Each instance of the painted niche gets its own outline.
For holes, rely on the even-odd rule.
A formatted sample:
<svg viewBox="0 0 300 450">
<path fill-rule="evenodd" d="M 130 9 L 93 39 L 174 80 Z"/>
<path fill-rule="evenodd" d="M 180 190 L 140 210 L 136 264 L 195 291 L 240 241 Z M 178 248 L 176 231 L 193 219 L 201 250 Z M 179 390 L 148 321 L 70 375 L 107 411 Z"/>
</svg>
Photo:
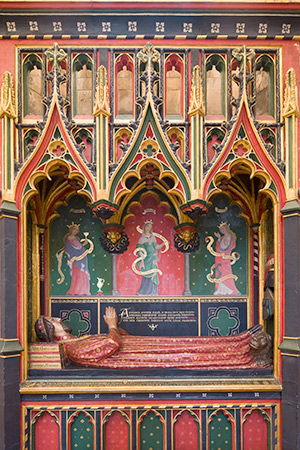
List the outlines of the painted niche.
<svg viewBox="0 0 300 450">
<path fill-rule="evenodd" d="M 159 295 L 182 295 L 184 284 L 184 263 L 183 255 L 176 251 L 173 242 L 174 228 L 176 221 L 170 207 L 165 198 L 160 197 L 156 192 L 145 193 L 139 198 L 134 199 L 127 210 L 124 222 L 126 232 L 129 238 L 130 244 L 126 252 L 117 256 L 117 274 L 118 292 L 122 295 L 152 296 Z M 173 263 L 176 258 L 176 264 Z"/>
<path fill-rule="evenodd" d="M 165 63 L 165 113 L 166 117 L 170 120 L 175 119 L 182 119 L 184 115 L 184 66 L 182 58 L 179 55 L 173 54 L 168 56 Z"/>
<path fill-rule="evenodd" d="M 116 79 L 115 96 L 115 114 L 116 118 L 128 119 L 132 119 L 134 116 L 134 64 L 131 55 L 126 54 L 122 54 L 117 57 L 115 63 L 115 75 Z"/>
<path fill-rule="evenodd" d="M 43 116 L 43 83 L 42 60 L 40 55 L 36 54 L 30 54 L 24 59 L 23 66 L 23 105 L 24 117 L 28 118 L 32 117 L 33 118 L 39 117 L 39 118 Z"/>
<path fill-rule="evenodd" d="M 244 218 L 240 217 L 241 212 L 239 206 L 229 202 L 229 200 L 224 194 L 218 194 L 214 198 L 207 215 L 201 221 L 198 231 L 201 241 L 200 249 L 195 253 L 191 255 L 190 262 L 190 267 L 191 291 L 193 295 L 226 297 L 243 296 L 247 295 L 248 248 L 247 225 Z"/>
<path fill-rule="evenodd" d="M 76 116 L 92 116 L 93 100 L 93 63 L 89 55 L 85 54 L 80 54 L 74 58 L 73 63 L 73 114 Z"/>
<path fill-rule="evenodd" d="M 226 98 L 226 88 L 225 90 L 226 82 L 225 61 L 221 55 L 213 55 L 207 58 L 206 65 L 206 112 L 207 116 L 212 116 L 217 119 L 221 119 L 225 117 L 225 110 L 226 106 L 225 102 Z"/>
<path fill-rule="evenodd" d="M 84 296 L 98 296 L 99 287 L 98 289 L 99 279 L 103 281 L 100 294 L 111 295 L 111 256 L 102 249 L 99 238 L 102 230 L 102 226 L 97 218 L 93 217 L 92 212 L 82 197 L 78 196 L 74 196 L 70 200 L 67 206 L 61 206 L 58 210 L 59 216 L 54 219 L 50 226 L 50 290 L 51 296 L 67 296 L 71 297 Z"/>
</svg>

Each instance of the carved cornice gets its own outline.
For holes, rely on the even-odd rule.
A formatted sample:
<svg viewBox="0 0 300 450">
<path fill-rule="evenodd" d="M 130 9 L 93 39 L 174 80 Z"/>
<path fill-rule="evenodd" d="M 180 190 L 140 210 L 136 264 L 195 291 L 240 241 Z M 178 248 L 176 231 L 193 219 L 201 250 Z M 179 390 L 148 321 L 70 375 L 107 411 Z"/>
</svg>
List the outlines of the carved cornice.
<svg viewBox="0 0 300 450">
<path fill-rule="evenodd" d="M 283 113 L 283 117 L 287 117 L 293 115 L 299 116 L 298 102 L 297 95 L 297 91 L 296 76 L 295 71 L 292 67 L 287 71 L 286 76 L 286 85 L 284 93 Z"/>
<path fill-rule="evenodd" d="M 14 119 L 17 117 L 15 102 L 15 95 L 13 83 L 13 78 L 10 72 L 6 71 L 3 75 L 1 90 L 0 103 L 0 118 L 3 118 L 5 116 Z"/>
<path fill-rule="evenodd" d="M 102 64 L 97 70 L 96 93 L 94 106 L 94 110 L 93 112 L 94 116 L 98 116 L 101 114 L 106 116 L 110 116 L 109 95 L 107 76 L 107 70 Z"/>
</svg>

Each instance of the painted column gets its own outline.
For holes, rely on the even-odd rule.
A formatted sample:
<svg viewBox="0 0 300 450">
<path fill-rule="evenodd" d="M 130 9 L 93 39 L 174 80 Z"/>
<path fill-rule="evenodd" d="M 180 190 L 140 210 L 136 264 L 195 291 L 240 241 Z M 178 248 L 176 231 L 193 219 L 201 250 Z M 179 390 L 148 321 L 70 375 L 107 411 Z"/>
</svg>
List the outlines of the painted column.
<svg viewBox="0 0 300 450">
<path fill-rule="evenodd" d="M 119 294 L 117 287 L 117 254 L 112 254 L 112 295 L 114 296 L 118 296 Z"/>
<path fill-rule="evenodd" d="M 2 203 L 0 207 L 0 326 L 0 443 L 0 449 L 19 449 L 19 424 L 20 420 L 19 395 L 19 358 L 22 350 L 17 337 L 17 260 L 16 256 L 17 246 L 17 220 L 19 212 L 15 206 L 13 193 L 14 175 L 14 121 L 16 116 L 15 109 L 12 76 L 9 72 L 4 72 L 1 90 L 0 107 L 0 116 L 2 120 Z"/>
<path fill-rule="evenodd" d="M 203 178 L 203 126 L 204 108 L 201 79 L 201 69 L 198 65 L 193 68 L 192 83 L 189 114 L 191 122 L 191 173 L 192 195 L 192 200 L 200 197 Z"/>
<path fill-rule="evenodd" d="M 259 323 L 259 232 L 258 234 L 260 224 L 259 223 L 255 223 L 251 225 L 251 226 L 253 234 L 253 283 L 254 305 L 254 324 Z"/>
<path fill-rule="evenodd" d="M 286 173 L 287 196 L 287 200 L 293 200 L 298 198 L 298 123 L 299 111 L 298 106 L 297 87 L 295 71 L 292 67 L 286 74 L 286 83 L 284 99 L 283 116 L 285 125 L 284 129 L 285 133 L 285 151 Z"/>
<path fill-rule="evenodd" d="M 97 198 L 106 199 L 108 194 L 109 166 L 109 160 L 108 153 L 109 155 L 108 126 L 110 113 L 108 92 L 107 73 L 105 66 L 99 66 L 97 73 L 97 80 L 95 104 L 93 113 L 96 119 L 96 169 L 97 187 L 98 191 Z"/>
<path fill-rule="evenodd" d="M 300 309 L 299 295 L 300 291 L 300 253 L 299 249 L 300 233 L 300 205 L 298 199 L 298 138 L 297 133 L 299 112 L 298 108 L 297 87 L 295 71 L 291 68 L 287 71 L 283 111 L 285 139 L 286 184 L 287 188 L 287 202 L 282 211 L 284 219 L 284 243 L 285 253 L 284 257 L 285 273 L 284 336 L 283 341 L 279 347 L 282 353 L 283 382 L 282 403 L 282 436 L 284 449 L 293 449 L 300 448 L 300 420 L 299 409 L 300 387 L 299 381 L 300 377 Z"/>
<path fill-rule="evenodd" d="M 185 253 L 184 256 L 184 290 L 183 294 L 184 296 L 188 296 L 191 295 L 190 284 L 190 255 L 189 253 Z"/>
<path fill-rule="evenodd" d="M 287 202 L 287 203 L 281 211 L 284 217 L 284 237 L 285 255 L 284 259 L 285 267 L 285 299 L 284 312 L 285 328 L 283 341 L 279 348 L 282 354 L 283 370 L 282 414 L 283 449 L 300 449 L 300 416 L 299 411 L 300 385 L 299 381 L 300 377 L 300 304 L 299 300 L 300 286 L 300 253 L 299 249 L 300 235 L 300 203 L 296 201 Z"/>
</svg>

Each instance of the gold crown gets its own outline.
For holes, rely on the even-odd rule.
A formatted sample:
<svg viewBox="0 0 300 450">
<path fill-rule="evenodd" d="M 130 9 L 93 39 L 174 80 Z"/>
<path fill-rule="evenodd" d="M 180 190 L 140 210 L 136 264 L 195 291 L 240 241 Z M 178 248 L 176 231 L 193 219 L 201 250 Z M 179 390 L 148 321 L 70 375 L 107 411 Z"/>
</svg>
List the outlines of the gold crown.
<svg viewBox="0 0 300 450">
<path fill-rule="evenodd" d="M 225 221 L 223 222 L 222 222 L 218 225 L 218 229 L 219 228 L 224 225 L 228 225 L 229 224 Z"/>
<path fill-rule="evenodd" d="M 148 224 L 152 224 L 153 226 L 153 222 L 150 218 L 150 220 L 146 220 L 144 223 L 144 225 Z"/>
<path fill-rule="evenodd" d="M 67 225 L 68 228 L 72 228 L 76 226 L 76 227 L 80 227 L 80 224 L 77 224 L 73 222 L 69 225 Z"/>
</svg>

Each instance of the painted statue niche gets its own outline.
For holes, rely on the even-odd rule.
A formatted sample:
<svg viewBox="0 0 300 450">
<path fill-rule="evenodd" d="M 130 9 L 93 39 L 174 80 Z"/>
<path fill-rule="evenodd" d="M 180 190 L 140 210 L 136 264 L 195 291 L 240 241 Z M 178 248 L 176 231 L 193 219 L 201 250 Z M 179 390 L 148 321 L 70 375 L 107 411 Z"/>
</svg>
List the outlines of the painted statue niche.
<svg viewBox="0 0 300 450">
<path fill-rule="evenodd" d="M 93 100 L 93 64 L 92 60 L 90 56 L 86 54 L 80 54 L 75 57 L 73 61 L 73 115 L 79 117 L 92 116 Z"/>
<path fill-rule="evenodd" d="M 255 90 L 256 94 L 255 113 L 256 118 L 263 120 L 269 120 L 274 119 L 275 115 L 275 106 L 274 83 L 274 77 L 275 73 L 274 68 L 274 62 L 268 55 L 263 55 L 258 58 L 256 62 L 255 69 Z"/>
<path fill-rule="evenodd" d="M 178 127 L 172 126 L 174 127 L 170 127 L 167 131 L 167 135 L 169 139 L 172 149 L 176 154 L 182 162 L 185 162 L 187 158 L 185 154 L 185 134 L 184 129 Z"/>
<path fill-rule="evenodd" d="M 91 163 L 93 159 L 93 141 L 92 130 L 84 128 L 81 128 L 75 132 L 74 135 L 76 143 L 80 146 L 81 150 L 80 151 L 84 158 L 87 163 Z"/>
<path fill-rule="evenodd" d="M 35 54 L 29 54 L 23 61 L 23 113 L 25 118 L 39 118 L 43 117 L 43 111 L 44 109 L 42 101 L 43 101 L 43 82 L 42 59 L 41 55 Z"/>
<path fill-rule="evenodd" d="M 240 207 L 232 202 L 223 194 L 218 194 L 213 199 L 207 215 L 201 219 L 198 232 L 203 239 L 203 243 L 195 254 L 191 255 L 191 290 L 193 295 L 226 297 L 243 296 L 247 294 L 248 275 L 248 240 L 247 225 L 244 218 L 240 216 L 241 212 Z"/>
<path fill-rule="evenodd" d="M 99 278 L 103 280 L 103 285 L 102 290 L 107 295 L 111 293 L 111 258 L 103 249 L 100 243 L 99 237 L 102 231 L 102 227 L 97 218 L 93 217 L 92 212 L 82 197 L 76 195 L 69 200 L 67 205 L 61 206 L 57 209 L 56 216 L 50 224 L 50 296 L 67 296 L 74 297 L 98 295 L 99 290 L 97 286 Z"/>
<path fill-rule="evenodd" d="M 122 127 L 118 129 L 115 129 L 114 142 L 114 149 L 113 162 L 116 163 L 121 159 L 124 153 L 127 149 L 133 133 L 131 129 L 126 127 Z"/>
<path fill-rule="evenodd" d="M 131 202 L 124 219 L 125 230 L 129 238 L 130 244 L 127 251 L 117 257 L 118 292 L 122 295 L 155 296 L 160 295 L 181 295 L 184 287 L 184 264 L 183 255 L 176 250 L 173 243 L 174 228 L 176 221 L 171 208 L 165 199 L 160 197 L 158 193 L 146 192 Z M 173 263 L 176 258 L 176 265 Z"/>
<path fill-rule="evenodd" d="M 222 142 L 225 136 L 225 131 L 223 128 L 219 127 L 218 128 L 214 127 L 215 128 L 207 128 L 206 147 L 206 163 L 211 163 L 216 157 L 218 153 L 217 154 L 217 149 L 220 145 Z"/>
<path fill-rule="evenodd" d="M 237 109 L 238 101 L 240 97 L 241 92 L 240 79 L 240 62 L 233 58 L 231 62 L 231 114 L 233 115 L 236 113 Z"/>
<path fill-rule="evenodd" d="M 224 58 L 220 55 L 213 55 L 208 57 L 206 63 L 206 114 L 208 118 L 215 119 L 224 119 L 226 112 L 226 78 L 225 63 Z"/>
<path fill-rule="evenodd" d="M 56 281 L 59 285 L 66 279 L 61 269 L 63 255 L 65 254 L 67 258 L 67 263 L 70 269 L 71 279 L 71 284 L 66 294 L 72 296 L 81 296 L 90 295 L 90 272 L 89 272 L 87 255 L 93 252 L 94 246 L 92 242 L 88 238 L 89 233 L 84 232 L 84 239 L 79 239 L 80 225 L 73 222 L 69 225 L 67 225 L 68 231 L 64 237 L 64 243 L 63 248 L 56 253 L 58 264 L 58 271 L 61 277 Z M 85 247 L 89 244 L 88 248 Z"/>
<path fill-rule="evenodd" d="M 127 54 L 122 54 L 117 57 L 115 61 L 115 117 L 121 119 L 132 119 L 134 116 L 134 65 L 133 60 L 131 55 Z"/>
<path fill-rule="evenodd" d="M 171 54 L 166 58 L 165 65 L 165 114 L 166 118 L 170 120 L 175 119 L 183 119 L 184 115 L 184 64 L 182 59 L 179 55 Z"/>
</svg>

